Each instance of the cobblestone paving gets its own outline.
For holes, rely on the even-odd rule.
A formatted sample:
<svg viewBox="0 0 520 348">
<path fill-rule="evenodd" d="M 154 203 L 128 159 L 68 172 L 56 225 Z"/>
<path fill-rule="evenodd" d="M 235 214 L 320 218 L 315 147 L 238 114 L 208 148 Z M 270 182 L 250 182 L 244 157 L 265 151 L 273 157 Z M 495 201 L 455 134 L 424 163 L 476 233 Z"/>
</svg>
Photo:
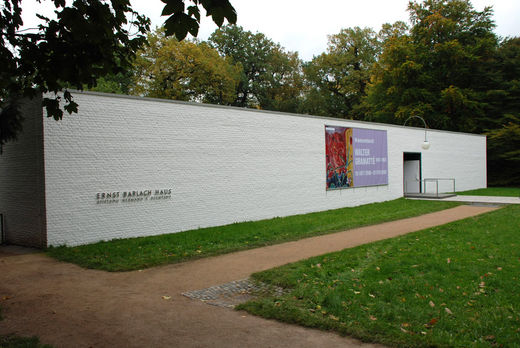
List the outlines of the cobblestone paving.
<svg viewBox="0 0 520 348">
<path fill-rule="evenodd" d="M 249 278 L 238 280 L 223 284 L 203 289 L 190 291 L 181 294 L 192 299 L 197 299 L 209 304 L 222 307 L 233 308 L 237 305 L 248 301 L 264 293 L 269 292 L 277 296 L 281 296 L 286 290 L 279 287 L 270 287 L 266 284 L 254 282 Z"/>
</svg>

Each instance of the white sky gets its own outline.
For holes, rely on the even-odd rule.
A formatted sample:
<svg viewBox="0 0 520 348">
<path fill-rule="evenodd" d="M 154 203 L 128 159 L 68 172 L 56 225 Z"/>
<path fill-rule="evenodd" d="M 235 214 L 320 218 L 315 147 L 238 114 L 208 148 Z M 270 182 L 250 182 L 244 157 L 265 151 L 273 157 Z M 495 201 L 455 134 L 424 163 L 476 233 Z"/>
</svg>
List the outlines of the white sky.
<svg viewBox="0 0 520 348">
<path fill-rule="evenodd" d="M 399 20 L 408 21 L 407 0 L 327 0 L 319 2 L 315 0 L 264 0 L 260 1 L 242 0 L 229 0 L 237 11 L 238 17 L 237 24 L 242 26 L 246 30 L 263 33 L 269 38 L 291 51 L 297 51 L 303 60 L 310 60 L 314 55 L 318 55 L 326 50 L 327 42 L 327 35 L 338 33 L 343 28 L 358 26 L 363 28 L 368 27 L 378 31 L 383 23 L 392 23 Z M 474 8 L 480 11 L 486 6 L 493 6 L 496 27 L 495 32 L 500 36 L 520 36 L 520 0 L 471 0 Z M 166 18 L 160 16 L 164 4 L 159 0 L 131 0 L 134 10 L 148 16 L 152 21 L 152 27 L 161 25 Z M 24 22 L 25 26 L 34 26 L 35 20 L 34 13 L 44 7 L 52 6 L 51 0 L 44 0 L 40 6 L 35 0 L 23 0 Z M 206 11 L 202 10 L 201 28 L 199 32 L 199 39 L 204 40 L 217 28 L 210 17 L 204 17 Z"/>
</svg>

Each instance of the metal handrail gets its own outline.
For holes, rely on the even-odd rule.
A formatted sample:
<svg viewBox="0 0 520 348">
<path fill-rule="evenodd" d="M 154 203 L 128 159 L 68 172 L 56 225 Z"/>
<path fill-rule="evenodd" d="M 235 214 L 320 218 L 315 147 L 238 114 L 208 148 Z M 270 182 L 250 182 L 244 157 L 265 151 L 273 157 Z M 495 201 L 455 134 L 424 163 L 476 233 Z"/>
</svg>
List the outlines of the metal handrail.
<svg viewBox="0 0 520 348">
<path fill-rule="evenodd" d="M 439 181 L 452 181 L 453 185 L 453 191 L 451 192 L 456 192 L 456 182 L 455 178 L 426 178 L 422 180 L 423 184 L 423 193 L 426 193 L 426 186 L 427 182 L 435 182 L 436 184 L 436 196 L 440 195 L 439 194 Z"/>
</svg>

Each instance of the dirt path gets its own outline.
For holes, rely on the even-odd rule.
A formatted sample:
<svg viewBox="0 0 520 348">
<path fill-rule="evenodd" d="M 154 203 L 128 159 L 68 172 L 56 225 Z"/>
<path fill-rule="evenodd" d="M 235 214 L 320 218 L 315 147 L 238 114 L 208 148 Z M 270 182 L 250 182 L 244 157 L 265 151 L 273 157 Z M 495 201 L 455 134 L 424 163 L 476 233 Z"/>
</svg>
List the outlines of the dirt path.
<svg viewBox="0 0 520 348">
<path fill-rule="evenodd" d="M 462 206 L 418 217 L 267 247 L 184 263 L 125 273 L 111 273 L 83 269 L 74 265 L 55 261 L 41 253 L 18 255 L 9 254 L 9 249 L 0 248 L 0 298 L 4 320 L 0 322 L 0 334 L 14 333 L 23 336 L 38 335 L 42 342 L 59 347 L 358 347 L 375 347 L 350 338 L 341 337 L 332 333 L 303 328 L 254 317 L 242 312 L 209 305 L 181 296 L 184 291 L 204 288 L 247 277 L 251 273 L 312 256 L 410 232 L 487 212 L 493 209 L 487 207 Z"/>
</svg>

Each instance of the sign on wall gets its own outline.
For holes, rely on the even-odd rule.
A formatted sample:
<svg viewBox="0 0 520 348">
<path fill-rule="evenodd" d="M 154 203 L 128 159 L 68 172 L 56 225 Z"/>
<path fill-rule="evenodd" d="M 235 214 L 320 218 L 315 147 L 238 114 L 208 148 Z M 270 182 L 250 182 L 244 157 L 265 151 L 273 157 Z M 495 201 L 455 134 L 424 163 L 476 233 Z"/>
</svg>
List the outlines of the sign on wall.
<svg viewBox="0 0 520 348">
<path fill-rule="evenodd" d="M 350 128 L 325 125 L 325 132 L 326 154 L 326 189 L 332 189 L 380 185 L 384 185 L 388 184 L 388 176 L 387 133 L 383 130 L 378 130 L 355 128 Z"/>
</svg>

